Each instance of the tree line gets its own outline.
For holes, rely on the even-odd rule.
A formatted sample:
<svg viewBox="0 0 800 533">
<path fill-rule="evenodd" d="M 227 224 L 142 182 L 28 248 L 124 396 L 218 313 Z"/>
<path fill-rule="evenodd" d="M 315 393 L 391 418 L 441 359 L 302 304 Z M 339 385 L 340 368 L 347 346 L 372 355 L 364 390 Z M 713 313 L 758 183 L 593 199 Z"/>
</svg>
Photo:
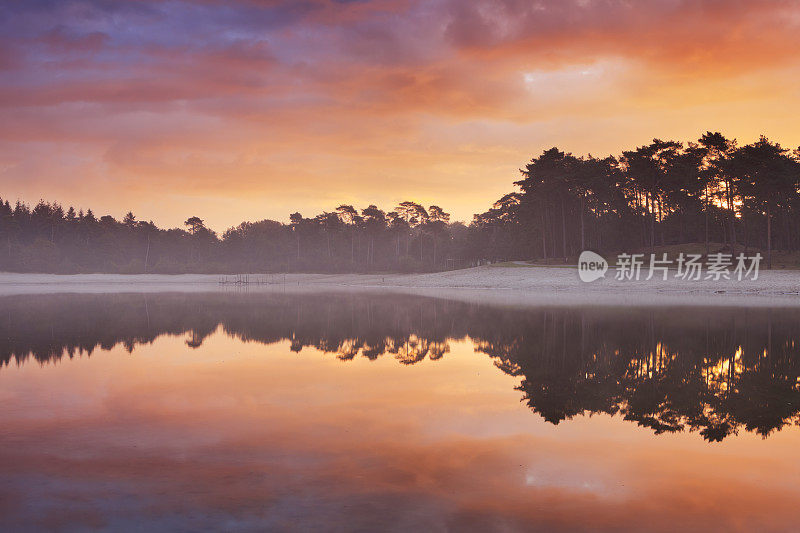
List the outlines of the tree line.
<svg viewBox="0 0 800 533">
<path fill-rule="evenodd" d="M 671 245 L 693 244 L 706 253 L 724 251 L 730 253 L 762 251 L 770 267 L 774 250 L 800 251 L 800 149 L 790 150 L 762 136 L 758 141 L 743 146 L 717 132 L 707 132 L 695 142 L 653 140 L 650 144 L 607 157 L 577 156 L 554 147 L 544 151 L 523 167 L 515 191 L 501 197 L 487 212 L 476 214 L 469 225 L 453 221 L 440 206 L 404 201 L 388 212 L 373 205 L 360 209 L 345 204 L 308 218 L 295 211 L 287 223 L 271 220 L 244 222 L 218 235 L 197 216 L 188 217 L 183 228 L 163 229 L 128 212 L 122 220 L 43 201 L 33 206 L 0 200 L 0 271 L 73 273 L 84 272 L 155 273 L 432 271 L 506 260 L 569 261 L 584 249 L 606 252 L 649 250 Z"/>
<path fill-rule="evenodd" d="M 183 228 L 161 229 L 151 221 L 138 220 L 131 211 L 120 221 L 109 215 L 97 217 L 91 209 L 84 211 L 43 201 L 31 207 L 18 200 L 14 205 L 0 198 L 0 271 L 73 273 L 84 272 L 151 273 L 297 272 L 302 271 L 343 272 L 438 270 L 462 265 L 467 229 L 463 223 L 451 223 L 449 214 L 435 204 L 427 207 L 407 200 L 388 213 L 373 205 L 360 210 L 350 205 L 343 205 L 310 218 L 293 213 L 288 224 L 272 220 L 242 223 L 225 231 L 221 236 L 206 226 L 204 220 L 196 216 L 187 219 Z"/>
<path fill-rule="evenodd" d="M 522 178 L 514 183 L 520 190 L 505 195 L 486 212 L 475 216 L 472 227 L 481 238 L 476 248 L 486 250 L 487 255 L 507 258 L 566 259 L 585 249 L 606 251 L 653 250 L 657 247 L 690 243 L 702 245 L 706 255 L 713 249 L 734 254 L 755 249 L 763 250 L 769 265 L 773 250 L 800 251 L 800 149 L 792 151 L 762 136 L 756 142 L 742 146 L 718 132 L 707 132 L 695 142 L 685 143 L 655 139 L 649 144 L 608 157 L 576 156 L 553 147 L 532 159 L 521 171 Z"/>
</svg>

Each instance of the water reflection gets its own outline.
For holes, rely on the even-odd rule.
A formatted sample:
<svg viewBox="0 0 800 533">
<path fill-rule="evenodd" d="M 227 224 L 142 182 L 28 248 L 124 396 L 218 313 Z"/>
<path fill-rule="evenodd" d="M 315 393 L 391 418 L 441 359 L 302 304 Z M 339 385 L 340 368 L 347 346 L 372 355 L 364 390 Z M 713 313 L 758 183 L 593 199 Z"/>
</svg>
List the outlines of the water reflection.
<svg viewBox="0 0 800 533">
<path fill-rule="evenodd" d="M 197 348 L 218 329 L 241 341 L 268 344 L 289 340 L 293 352 L 310 346 L 341 359 L 392 357 L 405 366 L 446 357 L 452 342 L 469 338 L 477 351 L 491 357 L 499 369 L 520 379 L 518 389 L 529 408 L 554 425 L 579 415 L 602 413 L 621 416 L 658 434 L 685 431 L 698 432 L 707 441 L 720 441 L 743 430 L 765 436 L 800 422 L 800 354 L 800 309 L 664 308 L 500 308 L 432 298 L 394 295 L 174 294 L 157 295 L 58 295 L 5 297 L 0 300 L 0 364 L 22 364 L 29 359 L 48 364 L 121 344 L 129 353 L 163 335 L 185 335 L 188 348 Z"/>
</svg>

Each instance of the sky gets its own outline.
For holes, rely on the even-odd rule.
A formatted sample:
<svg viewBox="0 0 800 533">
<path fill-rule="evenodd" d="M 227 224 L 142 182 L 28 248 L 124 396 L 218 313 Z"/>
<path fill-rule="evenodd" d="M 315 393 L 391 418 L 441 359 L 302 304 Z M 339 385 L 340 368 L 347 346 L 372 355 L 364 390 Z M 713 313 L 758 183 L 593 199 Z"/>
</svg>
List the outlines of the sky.
<svg viewBox="0 0 800 533">
<path fill-rule="evenodd" d="M 293 211 L 308 217 L 346 202 L 361 208 L 373 203 L 388 210 L 404 199 L 441 206 L 456 219 L 468 221 L 514 187 L 521 166 L 552 145 L 576 154 L 609 155 L 662 138 L 690 141 L 711 129 L 748 143 L 764 134 L 790 148 L 800 146 L 800 2 L 771 0 L 500 0 L 467 2 L 460 0 L 216 0 L 115 2 L 107 0 L 11 0 L 0 4 L 0 198 L 33 202 L 43 199 L 121 217 L 127 211 L 166 227 L 180 226 L 189 216 L 199 216 L 219 232 L 244 220 L 287 219 Z"/>
</svg>

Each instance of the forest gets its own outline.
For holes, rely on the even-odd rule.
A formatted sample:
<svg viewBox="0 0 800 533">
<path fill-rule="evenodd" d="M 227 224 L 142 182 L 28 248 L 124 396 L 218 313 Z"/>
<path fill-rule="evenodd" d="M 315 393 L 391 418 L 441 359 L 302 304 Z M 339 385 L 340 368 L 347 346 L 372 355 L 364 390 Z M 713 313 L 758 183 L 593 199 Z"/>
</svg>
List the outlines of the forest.
<svg viewBox="0 0 800 533">
<path fill-rule="evenodd" d="M 602 253 L 653 251 L 680 244 L 708 253 L 761 251 L 769 268 L 776 251 L 786 258 L 800 249 L 800 148 L 791 150 L 765 137 L 744 146 L 720 133 L 708 131 L 696 141 L 684 142 L 655 139 L 649 144 L 609 157 L 577 156 L 554 147 L 544 151 L 522 166 L 513 190 L 467 224 L 453 221 L 442 207 L 404 200 L 388 212 L 372 204 L 360 209 L 346 204 L 310 217 L 294 211 L 287 222 L 271 220 L 244 222 L 219 234 L 207 227 L 199 213 L 188 218 L 182 228 L 163 229 L 128 212 L 121 220 L 43 200 L 33 206 L 0 198 L 0 272 L 97 273 L 390 272 L 434 271 L 514 260 L 567 263 L 587 248 Z"/>
</svg>

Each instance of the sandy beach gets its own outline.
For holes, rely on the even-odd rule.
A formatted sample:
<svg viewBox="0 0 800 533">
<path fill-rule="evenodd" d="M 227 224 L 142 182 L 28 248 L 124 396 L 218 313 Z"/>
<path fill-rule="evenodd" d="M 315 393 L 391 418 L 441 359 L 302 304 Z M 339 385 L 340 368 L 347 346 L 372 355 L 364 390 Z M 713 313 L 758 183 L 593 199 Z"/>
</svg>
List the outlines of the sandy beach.
<svg viewBox="0 0 800 533">
<path fill-rule="evenodd" d="M 605 278 L 589 283 L 580 282 L 575 268 L 483 266 L 469 269 L 426 274 L 350 274 L 336 275 L 314 274 L 283 274 L 251 275 L 248 285 L 220 284 L 221 275 L 130 275 L 96 274 L 66 275 L 0 273 L 0 295 L 68 292 L 144 292 L 275 291 L 309 292 L 314 291 L 381 291 L 409 293 L 489 303 L 517 304 L 668 305 L 753 305 L 800 306 L 800 271 L 761 271 L 757 280 L 710 280 L 688 281 L 674 278 L 633 281 L 616 281 L 613 272 L 608 272 Z"/>
</svg>

